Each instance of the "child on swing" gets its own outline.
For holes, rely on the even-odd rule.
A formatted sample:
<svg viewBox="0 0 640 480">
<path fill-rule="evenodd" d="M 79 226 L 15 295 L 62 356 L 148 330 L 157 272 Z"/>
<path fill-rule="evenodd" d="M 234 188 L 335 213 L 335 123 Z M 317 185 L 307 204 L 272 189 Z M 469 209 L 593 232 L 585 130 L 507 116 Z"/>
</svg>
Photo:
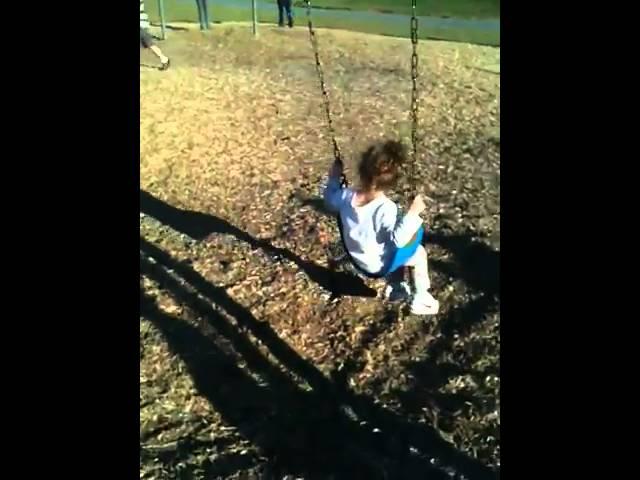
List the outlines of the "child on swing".
<svg viewBox="0 0 640 480">
<path fill-rule="evenodd" d="M 435 315 L 439 309 L 439 303 L 430 293 L 430 284 L 426 250 L 420 243 L 415 251 L 402 265 L 395 265 L 394 258 L 403 246 L 407 245 L 422 226 L 420 214 L 427 208 L 421 195 L 417 195 L 406 214 L 402 218 L 398 218 L 398 206 L 385 195 L 385 191 L 393 187 L 398 180 L 400 168 L 406 157 L 405 149 L 401 143 L 394 141 L 389 141 L 369 147 L 362 156 L 359 166 L 360 189 L 341 188 L 342 165 L 335 161 L 329 173 L 329 177 L 324 193 L 324 201 L 328 208 L 338 213 L 341 219 L 345 246 L 353 260 L 362 269 L 373 274 L 383 272 L 388 282 L 385 295 L 392 301 L 404 300 L 410 296 L 410 289 L 406 282 L 389 279 L 393 269 L 403 266 L 412 267 L 414 290 L 410 307 L 411 313 L 418 315 Z"/>
</svg>

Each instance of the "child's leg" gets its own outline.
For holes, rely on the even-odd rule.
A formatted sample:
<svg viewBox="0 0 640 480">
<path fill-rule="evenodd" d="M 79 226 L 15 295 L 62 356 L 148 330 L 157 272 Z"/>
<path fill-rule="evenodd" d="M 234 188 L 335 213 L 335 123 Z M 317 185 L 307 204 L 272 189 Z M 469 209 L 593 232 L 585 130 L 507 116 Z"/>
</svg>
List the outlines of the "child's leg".
<svg viewBox="0 0 640 480">
<path fill-rule="evenodd" d="M 168 59 L 157 45 L 151 45 L 149 48 L 158 58 L 163 64 L 167 63 Z"/>
<path fill-rule="evenodd" d="M 155 54 L 159 59 L 164 67 L 168 66 L 169 60 L 163 53 L 159 47 L 154 43 L 152 37 L 147 31 L 140 27 L 140 44 L 145 48 L 147 48 Z"/>
<path fill-rule="evenodd" d="M 404 279 L 404 272 L 405 268 L 401 267 L 386 276 L 386 279 L 387 283 L 391 283 L 392 284 L 396 283 L 400 283 L 405 280 Z"/>
<path fill-rule="evenodd" d="M 414 294 L 410 309 L 413 314 L 422 315 L 435 315 L 439 310 L 439 302 L 428 292 L 431 286 L 429 277 L 427 257 L 426 249 L 421 244 L 415 253 L 409 260 L 406 265 L 413 267 Z"/>
<path fill-rule="evenodd" d="M 407 283 L 404 280 L 404 268 L 400 268 L 387 276 L 386 279 L 387 284 L 385 288 L 384 295 L 388 301 L 394 302 L 406 300 L 410 295 L 410 290 Z"/>
<path fill-rule="evenodd" d="M 416 293 L 423 293 L 428 291 L 431 287 L 428 269 L 427 253 L 425 248 L 421 245 L 419 245 L 414 255 L 407 261 L 406 266 L 413 267 L 413 274 L 414 286 Z"/>
</svg>

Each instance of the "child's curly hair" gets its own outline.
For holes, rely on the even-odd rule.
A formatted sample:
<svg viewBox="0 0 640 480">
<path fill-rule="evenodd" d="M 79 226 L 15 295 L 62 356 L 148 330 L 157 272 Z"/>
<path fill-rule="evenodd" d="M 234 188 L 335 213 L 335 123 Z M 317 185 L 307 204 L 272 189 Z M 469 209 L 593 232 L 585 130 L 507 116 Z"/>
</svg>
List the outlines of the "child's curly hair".
<svg viewBox="0 0 640 480">
<path fill-rule="evenodd" d="M 401 142 L 390 140 L 378 143 L 371 146 L 363 153 L 358 170 L 363 189 L 368 189 L 373 188 L 383 190 L 391 188 L 396 184 L 400 176 L 400 169 L 406 158 L 406 148 Z"/>
</svg>

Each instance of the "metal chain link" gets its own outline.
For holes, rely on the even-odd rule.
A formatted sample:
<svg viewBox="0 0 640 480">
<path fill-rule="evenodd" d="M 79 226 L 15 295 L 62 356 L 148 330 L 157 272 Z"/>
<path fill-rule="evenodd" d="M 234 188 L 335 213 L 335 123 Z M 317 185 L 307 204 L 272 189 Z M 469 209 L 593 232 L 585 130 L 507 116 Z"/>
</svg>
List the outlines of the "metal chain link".
<svg viewBox="0 0 640 480">
<path fill-rule="evenodd" d="M 411 111 L 411 118 L 412 124 L 411 131 L 412 153 L 410 176 L 410 182 L 415 190 L 413 195 L 417 194 L 417 188 L 415 184 L 417 157 L 417 145 L 418 141 L 417 137 L 418 121 L 418 53 L 417 49 L 418 39 L 418 20 L 416 14 L 416 8 L 417 0 L 412 0 L 411 37 L 412 47 L 411 68 L 412 88 Z M 331 112 L 329 95 L 327 91 L 324 79 L 324 73 L 319 54 L 318 42 L 315 31 L 313 27 L 311 9 L 311 0 L 305 0 L 309 34 L 315 58 L 317 72 L 323 97 L 326 117 L 335 160 L 344 168 L 344 164 L 341 152 L 337 142 Z M 341 176 L 341 183 L 344 188 L 348 184 L 344 171 Z"/>
<path fill-rule="evenodd" d="M 418 193 L 416 183 L 417 148 L 418 138 L 417 140 L 418 120 L 418 54 L 417 50 L 418 40 L 418 20 L 416 14 L 416 8 L 417 0 L 412 0 L 411 35 L 412 48 L 411 67 L 412 90 L 411 111 L 411 116 L 412 124 L 411 131 L 412 155 L 410 175 L 411 175 L 410 182 L 414 189 L 414 195 Z"/>
<path fill-rule="evenodd" d="M 315 57 L 316 66 L 323 98 L 329 133 L 332 144 L 335 161 L 341 164 L 344 169 L 344 164 L 341 152 L 336 139 L 332 116 L 331 112 L 329 95 L 325 85 L 323 69 L 319 54 L 318 43 L 315 30 L 313 28 L 311 12 L 311 4 L 310 0 L 306 0 L 308 27 L 311 41 Z M 345 174 L 343 172 L 341 179 L 341 184 L 346 187 L 347 183 Z"/>
<path fill-rule="evenodd" d="M 418 41 L 418 21 L 416 13 L 417 0 L 412 0 L 411 35 L 412 48 L 411 65 L 412 92 L 411 107 L 411 133 L 412 153 L 410 175 L 410 182 L 416 190 L 415 182 L 417 159 L 417 148 L 418 140 L 417 136 L 418 124 L 418 53 L 417 49 Z M 318 42 L 312 21 L 311 10 L 311 0 L 305 0 L 307 11 L 308 28 L 315 58 L 317 72 L 323 97 L 326 117 L 335 160 L 344 166 L 341 152 L 336 139 L 334 126 L 331 112 L 329 95 L 326 87 L 322 65 L 319 54 Z M 346 177 L 343 172 L 341 183 L 347 185 Z"/>
</svg>

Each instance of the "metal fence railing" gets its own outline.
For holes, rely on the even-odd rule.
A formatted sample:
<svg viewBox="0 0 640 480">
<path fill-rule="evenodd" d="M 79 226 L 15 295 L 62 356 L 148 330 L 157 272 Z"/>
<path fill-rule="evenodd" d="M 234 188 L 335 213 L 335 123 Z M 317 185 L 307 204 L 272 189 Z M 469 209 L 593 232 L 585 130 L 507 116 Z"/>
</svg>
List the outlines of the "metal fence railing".
<svg viewBox="0 0 640 480">
<path fill-rule="evenodd" d="M 146 28 L 150 26 L 159 26 L 161 31 L 161 38 L 165 40 L 168 29 L 167 22 L 194 22 L 199 24 L 201 30 L 208 30 L 213 22 L 212 11 L 216 8 L 231 10 L 250 12 L 250 16 L 245 17 L 253 24 L 253 34 L 257 36 L 258 22 L 258 10 L 260 6 L 258 0 L 247 0 L 235 2 L 218 2 L 214 0 L 140 0 L 140 21 L 141 27 Z M 275 2 L 272 7 L 275 9 Z"/>
</svg>

